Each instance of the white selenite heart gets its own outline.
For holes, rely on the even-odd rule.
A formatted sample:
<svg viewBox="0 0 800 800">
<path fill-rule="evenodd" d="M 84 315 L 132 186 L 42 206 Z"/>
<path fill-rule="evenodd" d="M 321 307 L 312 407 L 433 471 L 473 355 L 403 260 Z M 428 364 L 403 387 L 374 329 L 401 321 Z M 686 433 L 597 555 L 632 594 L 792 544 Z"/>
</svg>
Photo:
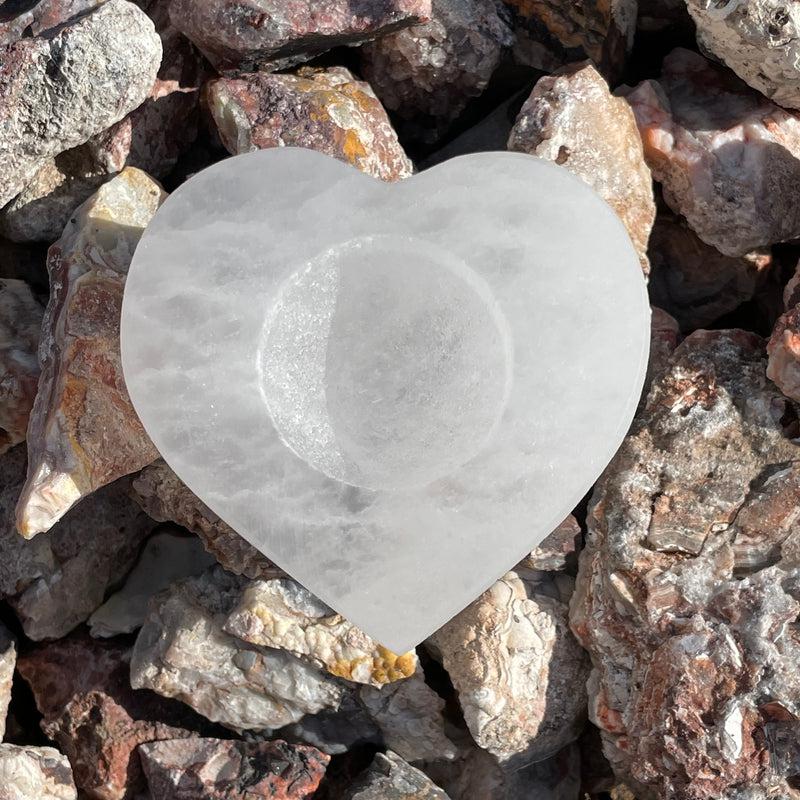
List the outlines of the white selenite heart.
<svg viewBox="0 0 800 800">
<path fill-rule="evenodd" d="M 128 276 L 122 314 L 122 353 L 125 378 L 136 410 L 158 450 L 191 490 L 250 543 L 365 632 L 398 653 L 408 650 L 452 617 L 530 551 L 568 515 L 611 459 L 631 421 L 642 387 L 648 355 L 649 305 L 638 259 L 620 219 L 592 190 L 565 169 L 521 153 L 486 153 L 455 158 L 398 184 L 385 184 L 333 159 L 304 149 L 280 148 L 230 158 L 192 177 L 165 202 L 142 236 Z"/>
</svg>

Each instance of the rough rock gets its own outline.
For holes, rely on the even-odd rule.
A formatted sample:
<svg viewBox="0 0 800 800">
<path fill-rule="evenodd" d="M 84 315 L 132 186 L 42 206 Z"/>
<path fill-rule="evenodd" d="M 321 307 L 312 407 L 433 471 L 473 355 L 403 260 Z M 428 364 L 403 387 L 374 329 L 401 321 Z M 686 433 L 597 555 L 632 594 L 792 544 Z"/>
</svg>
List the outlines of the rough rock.
<svg viewBox="0 0 800 800">
<path fill-rule="evenodd" d="M 153 527 L 153 523 L 128 497 L 128 479 L 123 479 L 97 492 L 56 524 L 49 534 L 30 541 L 24 539 L 15 531 L 14 506 L 25 476 L 25 446 L 18 446 L 0 457 L 0 595 L 14 607 L 28 637 L 37 640 L 62 637 L 85 620 L 101 605 L 108 590 L 120 581 L 134 563 L 143 540 Z"/>
<path fill-rule="evenodd" d="M 5 2 L 0 12 L 0 45 L 10 44 L 24 36 L 33 36 L 52 35 L 59 27 L 69 23 L 97 7 L 104 0 L 30 0 L 26 2 Z"/>
<path fill-rule="evenodd" d="M 659 81 L 648 80 L 624 92 L 635 113 L 643 141 L 645 157 L 655 177 L 662 184 L 664 199 L 675 212 L 682 214 L 700 238 L 727 256 L 741 257 L 755 249 L 800 236 L 800 206 L 797 189 L 800 173 L 800 117 L 779 107 L 750 88 L 729 71 L 688 50 L 678 48 L 665 58 Z"/>
<path fill-rule="evenodd" d="M 629 434 L 596 487 L 588 514 L 588 535 L 571 609 L 572 628 L 593 659 L 589 686 L 591 719 L 602 731 L 605 753 L 618 777 L 640 798 L 681 798 L 697 800 L 794 796 L 787 779 L 796 774 L 795 717 L 800 691 L 796 668 L 800 652 L 792 627 L 800 609 L 800 567 L 798 563 L 800 474 L 796 433 L 797 410 L 764 376 L 766 361 L 763 341 L 753 334 L 737 330 L 694 332 L 675 350 L 670 367 L 656 381 Z"/>
<path fill-rule="evenodd" d="M 121 120 L 81 145 L 45 161 L 22 192 L 0 212 L 0 233 L 15 241 L 53 241 L 59 237 L 74 211 L 95 192 L 100 185 L 127 166 L 137 167 L 158 179 L 165 177 L 174 166 L 179 156 L 196 138 L 198 125 L 199 89 L 205 72 L 199 56 L 189 42 L 167 23 L 166 3 L 160 2 L 154 5 L 156 27 L 162 42 L 163 56 L 157 77 L 144 102 Z"/>
<path fill-rule="evenodd" d="M 513 35 L 501 5 L 495 0 L 433 0 L 430 20 L 425 24 L 414 26 L 380 38 L 362 48 L 362 69 L 365 77 L 385 106 L 410 123 L 417 138 L 435 140 L 464 109 L 472 98 L 479 96 L 486 87 L 504 52 L 513 42 Z"/>
<path fill-rule="evenodd" d="M 248 70 L 258 67 L 269 69 L 284 68 L 307 60 L 336 46 L 358 44 L 401 28 L 425 21 L 430 17 L 431 0 L 305 0 L 290 4 L 275 0 L 170 0 L 170 15 L 173 25 L 191 40 L 219 71 Z"/>
<path fill-rule="evenodd" d="M 288 744 L 280 740 L 252 743 L 214 739 L 190 738 L 170 741 L 160 741 L 140 746 L 139 752 L 152 796 L 161 800 L 195 800 L 201 797 L 207 800 L 250 800 L 263 797 L 278 800 L 298 800 L 312 796 L 324 775 L 329 757 L 312 747 Z"/>
<path fill-rule="evenodd" d="M 613 79 L 619 75 L 633 44 L 637 14 L 637 0 L 584 0 L 566 3 L 555 0 L 502 0 L 512 12 L 516 37 L 514 52 L 516 60 L 545 72 L 551 72 L 571 62 L 590 58 L 605 75 Z"/>
<path fill-rule="evenodd" d="M 238 731 L 274 729 L 297 721 L 305 714 L 338 707 L 344 691 L 342 684 L 310 664 L 280 650 L 252 645 L 224 632 L 223 624 L 240 596 L 245 581 L 216 567 L 200 576 L 177 583 L 151 601 L 150 610 L 137 639 L 131 663 L 131 684 L 136 688 L 149 688 L 165 696 L 181 700 L 209 719 Z"/>
<path fill-rule="evenodd" d="M 342 800 L 450 800 L 447 794 L 433 783 L 424 773 L 405 762 L 396 754 L 390 751 L 385 754 L 377 753 L 370 766 L 351 789 L 346 792 Z"/>
<path fill-rule="evenodd" d="M 662 309 L 651 305 L 651 335 L 650 354 L 642 401 L 646 400 L 647 393 L 654 379 L 669 365 L 669 361 L 673 352 L 677 346 L 680 339 L 680 329 L 677 321 L 669 314 Z"/>
<path fill-rule="evenodd" d="M 650 238 L 649 255 L 651 264 L 650 295 L 653 302 L 673 315 L 678 321 L 682 330 L 687 332 L 709 326 L 718 319 L 752 298 L 765 281 L 772 265 L 772 257 L 768 247 L 736 257 L 727 256 L 702 241 L 680 217 L 659 212 Z"/>
<path fill-rule="evenodd" d="M 473 745 L 462 758 L 449 764 L 440 762 L 421 766 L 438 786 L 442 787 L 453 800 L 579 800 L 585 796 L 581 794 L 581 767 L 579 747 L 572 743 L 550 759 L 526 765 L 520 768 L 504 768 L 488 753 Z"/>
<path fill-rule="evenodd" d="M 166 588 L 174 581 L 201 573 L 215 562 L 213 557 L 207 553 L 197 537 L 184 535 L 167 530 L 156 533 L 147 540 L 136 565 L 127 577 L 123 587 L 107 599 L 105 603 L 92 614 L 88 621 L 92 637 L 109 637 L 134 631 L 142 625 L 147 613 L 148 602 L 151 597 Z"/>
<path fill-rule="evenodd" d="M 68 760 L 52 747 L 21 747 L 10 744 L 0 744 L 0 796 L 8 800 L 76 800 L 77 795 Z"/>
<path fill-rule="evenodd" d="M 162 53 L 160 41 L 149 18 L 135 5 L 125 0 L 108 0 L 91 13 L 56 31 L 50 36 L 23 38 L 3 48 L 0 54 L 0 177 L 0 207 L 21 192 L 45 160 L 82 143 L 119 120 L 142 103 L 154 82 Z"/>
<path fill-rule="evenodd" d="M 227 571 L 253 578 L 268 578 L 284 574 L 278 568 L 216 515 L 195 495 L 185 485 L 165 462 L 158 460 L 141 471 L 132 481 L 132 496 L 149 516 L 159 522 L 173 522 L 186 528 L 198 535 L 205 547 Z"/>
<path fill-rule="evenodd" d="M 627 229 L 646 275 L 649 270 L 647 243 L 656 213 L 650 171 L 645 163 L 641 141 L 633 114 L 625 100 L 612 96 L 605 80 L 590 63 L 569 66 L 555 75 L 540 78 L 522 109 L 507 141 L 509 149 L 542 157 L 564 166 L 586 182 L 615 210 Z"/>
<path fill-rule="evenodd" d="M 332 674 L 350 681 L 379 687 L 389 683 L 407 678 L 414 673 L 417 665 L 417 655 L 412 651 L 402 655 L 395 654 L 373 640 L 314 596 L 298 583 L 288 578 L 279 578 L 267 581 L 254 581 L 244 588 L 235 608 L 228 616 L 223 627 L 226 632 L 253 644 L 280 649 L 299 657 Z"/>
<path fill-rule="evenodd" d="M 205 92 L 205 99 L 224 145 L 232 155 L 270 147 L 295 146 L 316 150 L 351 164 L 367 174 L 390 182 L 411 175 L 412 166 L 399 143 L 386 113 L 368 84 L 358 80 L 344 67 L 317 69 L 304 67 L 295 74 L 256 73 L 235 78 L 222 78 L 208 82 Z"/>
<path fill-rule="evenodd" d="M 42 321 L 43 310 L 34 297 L 28 284 L 20 280 L 0 278 L 0 454 L 24 440 L 30 412 L 36 395 L 39 373 L 37 353 Z"/>
<path fill-rule="evenodd" d="M 687 7 L 696 25 L 698 42 L 701 48 L 727 65 L 745 82 L 781 106 L 800 109 L 800 45 L 797 40 L 800 29 L 800 9 L 793 3 L 782 0 L 727 0 L 721 3 L 717 0 L 686 0 Z"/>
<path fill-rule="evenodd" d="M 136 749 L 140 744 L 166 739 L 172 740 L 193 735 L 212 732 L 208 723 L 182 704 L 162 698 L 152 692 L 131 690 L 129 679 L 130 648 L 124 644 L 99 642 L 84 635 L 75 635 L 32 651 L 19 659 L 19 671 L 32 688 L 37 706 L 43 715 L 42 728 L 46 735 L 53 739 L 70 760 L 77 786 L 90 797 L 100 800 L 120 800 L 134 797 L 145 783 Z"/>
<path fill-rule="evenodd" d="M 767 375 L 781 390 L 785 395 L 800 403 L 800 303 L 792 307 L 777 320 L 767 347 L 769 358 Z"/>
<path fill-rule="evenodd" d="M 581 547 L 581 528 L 574 516 L 570 515 L 550 534 L 539 544 L 523 562 L 524 566 L 534 570 L 555 572 L 565 570 L 573 573 L 577 567 L 577 556 Z"/>
<path fill-rule="evenodd" d="M 440 658 L 456 689 L 466 723 L 476 743 L 501 761 L 519 765 L 548 758 L 577 737 L 585 718 L 586 700 L 583 689 L 588 672 L 587 658 L 568 629 L 567 606 L 574 580 L 565 574 L 540 572 L 530 568 L 524 561 L 432 636 L 430 642 Z"/>
<path fill-rule="evenodd" d="M 0 743 L 5 735 L 6 717 L 11 696 L 13 676 L 16 663 L 17 651 L 15 639 L 4 626 L 0 623 Z"/>
<path fill-rule="evenodd" d="M 144 467 L 158 455 L 136 416 L 124 385 L 119 350 L 119 317 L 126 274 L 141 233 L 166 195 L 144 172 L 128 167 L 77 210 L 60 239 L 49 251 L 48 264 L 53 288 L 45 316 L 40 351 L 42 369 L 27 436 L 29 457 L 28 476 L 17 506 L 17 526 L 23 536 L 30 537 L 47 530 L 76 502 L 105 484 Z"/>
</svg>

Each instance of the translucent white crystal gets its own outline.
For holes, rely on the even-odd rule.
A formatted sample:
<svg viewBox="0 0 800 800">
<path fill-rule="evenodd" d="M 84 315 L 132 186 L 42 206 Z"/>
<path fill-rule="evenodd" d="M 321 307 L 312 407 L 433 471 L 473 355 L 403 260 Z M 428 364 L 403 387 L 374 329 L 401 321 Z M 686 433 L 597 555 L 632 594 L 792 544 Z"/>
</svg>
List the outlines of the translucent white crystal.
<svg viewBox="0 0 800 800">
<path fill-rule="evenodd" d="M 519 153 L 487 153 L 454 159 L 392 186 L 313 151 L 281 147 L 227 159 L 192 178 L 167 200 L 146 230 L 130 268 L 123 305 L 122 352 L 127 387 L 145 427 L 167 462 L 211 509 L 315 594 L 387 647 L 402 653 L 431 633 L 522 558 L 563 520 L 599 475 L 621 441 L 637 404 L 647 361 L 650 310 L 637 257 L 620 219 L 584 184 L 559 166 Z"/>
</svg>

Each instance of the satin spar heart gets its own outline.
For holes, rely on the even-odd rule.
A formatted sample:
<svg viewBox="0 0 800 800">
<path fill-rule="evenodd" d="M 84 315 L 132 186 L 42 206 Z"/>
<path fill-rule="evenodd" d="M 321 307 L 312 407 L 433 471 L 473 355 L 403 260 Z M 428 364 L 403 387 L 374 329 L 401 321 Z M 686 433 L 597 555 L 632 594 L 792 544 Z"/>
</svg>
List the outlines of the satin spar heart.
<svg viewBox="0 0 800 800">
<path fill-rule="evenodd" d="M 127 279 L 122 316 L 122 351 L 125 379 L 137 412 L 160 453 L 189 487 L 242 536 L 333 608 L 393 651 L 405 652 L 443 624 L 531 550 L 569 514 L 606 466 L 629 426 L 642 388 L 649 344 L 649 306 L 638 259 L 620 220 L 592 190 L 562 167 L 518 153 L 485 153 L 456 158 L 397 184 L 387 185 L 337 161 L 308 150 L 287 148 L 261 151 L 228 159 L 192 177 L 163 204 L 141 239 Z"/>
</svg>

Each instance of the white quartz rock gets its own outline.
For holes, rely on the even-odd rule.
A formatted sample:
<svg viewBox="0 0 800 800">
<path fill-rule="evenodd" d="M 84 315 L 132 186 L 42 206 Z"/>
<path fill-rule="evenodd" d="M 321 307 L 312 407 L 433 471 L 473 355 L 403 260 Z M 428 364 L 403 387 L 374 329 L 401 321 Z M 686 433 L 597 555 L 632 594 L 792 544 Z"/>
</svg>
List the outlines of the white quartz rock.
<svg viewBox="0 0 800 800">
<path fill-rule="evenodd" d="M 77 794 L 73 781 L 72 773 L 68 759 L 55 749 L 50 747 L 22 747 L 9 744 L 0 744 L 0 796 L 5 800 L 76 800 Z"/>
<path fill-rule="evenodd" d="M 156 534 L 148 539 L 137 564 L 127 578 L 123 587 L 108 598 L 104 604 L 93 613 L 88 622 L 92 637 L 109 637 L 134 631 L 141 626 L 146 616 L 149 598 L 179 579 L 199 574 L 214 564 L 214 558 L 206 551 L 198 538 L 165 531 Z"/>
<path fill-rule="evenodd" d="M 507 571 L 563 520 L 596 479 L 621 442 L 638 401 L 647 361 L 649 314 L 645 285 L 631 241 L 617 216 L 585 183 L 556 165 L 519 153 L 483 153 L 454 159 L 390 186 L 320 153 L 279 147 L 224 160 L 190 179 L 166 201 L 143 234 L 128 275 L 122 313 L 122 356 L 126 382 L 137 413 L 165 461 L 212 511 L 334 610 L 397 654 L 408 651 Z"/>
</svg>

